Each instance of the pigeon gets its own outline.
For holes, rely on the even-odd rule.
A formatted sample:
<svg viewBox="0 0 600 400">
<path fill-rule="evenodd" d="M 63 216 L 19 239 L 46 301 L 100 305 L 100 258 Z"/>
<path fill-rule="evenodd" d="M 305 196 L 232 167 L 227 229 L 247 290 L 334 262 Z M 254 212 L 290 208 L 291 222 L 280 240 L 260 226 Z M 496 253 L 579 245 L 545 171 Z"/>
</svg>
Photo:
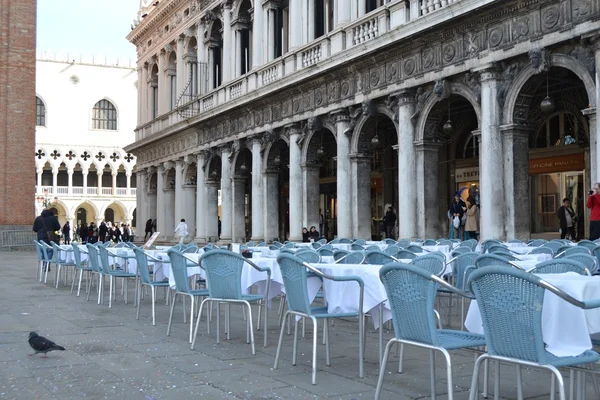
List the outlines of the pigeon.
<svg viewBox="0 0 600 400">
<path fill-rule="evenodd" d="M 32 348 L 36 351 L 32 354 L 29 354 L 29 356 L 33 356 L 39 353 L 44 353 L 43 358 L 47 358 L 46 353 L 51 351 L 58 350 L 64 351 L 65 349 L 64 347 L 60 346 L 49 340 L 44 337 L 40 336 L 35 332 L 30 332 L 29 337 L 29 343 Z"/>
</svg>

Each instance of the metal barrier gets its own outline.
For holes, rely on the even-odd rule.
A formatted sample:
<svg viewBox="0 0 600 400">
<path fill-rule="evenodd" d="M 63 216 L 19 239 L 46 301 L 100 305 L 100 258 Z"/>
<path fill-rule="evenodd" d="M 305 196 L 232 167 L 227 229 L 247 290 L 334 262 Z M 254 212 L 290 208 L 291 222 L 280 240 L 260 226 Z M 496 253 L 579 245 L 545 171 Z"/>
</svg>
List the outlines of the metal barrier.
<svg viewBox="0 0 600 400">
<path fill-rule="evenodd" d="M 37 237 L 36 233 L 32 231 L 22 230 L 5 230 L 0 232 L 0 250 L 10 250 L 14 247 L 28 247 L 34 245 L 33 240 L 35 240 Z"/>
</svg>

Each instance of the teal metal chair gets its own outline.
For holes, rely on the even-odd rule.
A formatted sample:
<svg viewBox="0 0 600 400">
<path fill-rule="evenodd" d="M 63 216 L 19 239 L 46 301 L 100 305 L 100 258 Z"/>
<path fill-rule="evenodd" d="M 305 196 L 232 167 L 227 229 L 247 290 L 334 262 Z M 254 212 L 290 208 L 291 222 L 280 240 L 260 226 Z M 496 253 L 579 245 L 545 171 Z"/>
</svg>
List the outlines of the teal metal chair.
<svg viewBox="0 0 600 400">
<path fill-rule="evenodd" d="M 64 249 L 60 248 L 59 245 L 52 241 L 51 243 L 53 250 L 53 254 L 54 262 L 56 265 L 55 288 L 58 288 L 59 280 L 60 282 L 61 271 L 64 266 L 67 270 L 72 267 L 74 273 L 76 265 L 74 259 L 70 261 L 67 261 L 67 254 L 73 252 L 73 248 Z M 65 280 L 66 283 L 66 277 Z"/>
<path fill-rule="evenodd" d="M 535 268 L 528 272 L 538 274 L 557 274 L 570 272 L 574 272 L 581 275 L 591 275 L 591 274 L 587 267 L 583 264 L 575 260 L 564 257 L 561 258 L 550 260 L 537 264 Z"/>
<path fill-rule="evenodd" d="M 397 343 L 419 347 L 430 351 L 430 377 L 431 395 L 434 400 L 436 394 L 435 361 L 435 351 L 441 352 L 446 360 L 447 370 L 447 381 L 448 399 L 453 400 L 452 362 L 448 350 L 485 346 L 485 338 L 481 335 L 452 330 L 437 329 L 434 308 L 437 290 L 441 287 L 463 296 L 469 296 L 422 267 L 408 264 L 392 263 L 381 268 L 379 275 L 388 296 L 388 303 L 391 309 L 394 328 L 394 336 L 386 346 L 380 370 L 375 396 L 376 400 L 380 397 L 387 362 L 392 344 Z"/>
<path fill-rule="evenodd" d="M 87 250 L 80 249 L 78 244 L 72 244 L 75 263 L 75 274 L 73 278 L 71 289 L 71 294 L 73 293 L 75 280 L 78 272 L 79 276 L 78 282 L 77 297 L 80 297 L 80 292 L 83 274 L 85 271 L 86 275 L 86 295 L 90 289 L 91 275 L 93 270 L 89 266 L 87 261 L 85 262 L 82 261 L 82 253 L 87 255 Z"/>
<path fill-rule="evenodd" d="M 103 296 L 101 296 L 102 284 L 102 275 L 103 271 L 100 262 L 100 258 L 99 254 L 98 247 L 88 243 L 86 246 L 88 253 L 88 265 L 92 270 L 92 280 L 90 280 L 90 290 L 88 290 L 87 301 L 89 301 L 91 292 L 91 284 L 93 280 L 94 274 L 97 278 L 97 287 L 98 289 L 97 304 L 101 304 L 102 299 L 103 301 Z"/>
<path fill-rule="evenodd" d="M 417 255 L 413 252 L 409 250 L 403 249 L 401 250 L 400 250 L 393 256 L 397 259 L 412 259 L 410 260 L 417 258 Z"/>
<path fill-rule="evenodd" d="M 167 253 L 169 257 L 169 261 L 171 265 L 171 272 L 175 281 L 175 291 L 171 300 L 171 306 L 166 336 L 170 335 L 174 310 L 178 293 L 183 296 L 183 309 L 184 325 L 186 321 L 185 296 L 189 296 L 191 301 L 190 310 L 189 343 L 192 343 L 194 312 L 195 308 L 194 305 L 196 297 L 205 297 L 209 294 L 208 289 L 191 289 L 189 285 L 189 280 L 187 270 L 189 264 L 191 263 L 189 259 L 185 257 L 183 253 L 177 250 L 169 249 Z M 222 250 L 209 250 L 205 255 L 211 254 Z M 201 308 L 198 317 L 198 322 L 201 318 Z"/>
<path fill-rule="evenodd" d="M 158 282 L 153 280 L 150 274 L 148 259 L 150 259 L 155 262 L 163 262 L 148 254 L 143 249 L 137 248 L 134 250 L 137 263 L 137 267 L 139 275 L 139 287 L 137 291 L 137 308 L 136 319 L 139 320 L 142 289 L 144 285 L 151 287 L 152 315 L 152 325 L 155 326 L 155 314 L 156 292 L 156 288 L 159 287 L 169 288 L 169 282 L 160 281 Z"/>
<path fill-rule="evenodd" d="M 532 254 L 530 255 L 539 254 L 548 254 L 552 257 L 554 257 L 554 252 L 551 248 L 547 247 L 537 247 L 528 252 L 527 254 Z"/>
<path fill-rule="evenodd" d="M 533 239 L 535 240 L 531 240 L 528 242 L 528 246 L 533 247 L 538 247 L 548 242 L 547 240 L 543 239 Z"/>
<path fill-rule="evenodd" d="M 268 267 L 259 267 L 248 259 L 229 251 L 220 250 L 210 252 L 201 258 L 201 264 L 207 274 L 207 282 L 209 295 L 202 302 L 200 306 L 200 314 L 206 303 L 216 302 L 217 308 L 217 327 L 216 331 L 217 343 L 220 343 L 220 312 L 219 307 L 220 303 L 231 303 L 240 304 L 247 307 L 248 314 L 247 321 L 247 342 L 250 342 L 253 356 L 255 352 L 251 303 L 259 304 L 257 326 L 260 327 L 260 320 L 261 308 L 264 304 L 264 344 L 266 348 L 267 342 L 268 306 L 266 303 L 268 299 L 270 285 L 271 271 Z M 256 270 L 267 274 L 266 290 L 264 294 L 246 294 L 242 292 L 241 283 L 241 276 L 245 263 Z M 191 347 L 193 350 L 199 324 L 198 318 L 193 337 Z M 226 330 L 229 338 L 229 311 L 226 315 Z M 209 335 L 210 333 L 210 324 L 207 324 Z"/>
<path fill-rule="evenodd" d="M 353 251 L 346 254 L 342 257 L 336 260 L 335 263 L 338 264 L 363 264 L 365 259 L 365 252 L 359 251 Z"/>
<path fill-rule="evenodd" d="M 588 270 L 592 274 L 597 273 L 598 267 L 598 263 L 595 257 L 591 255 L 587 254 L 571 254 L 566 256 L 563 258 L 575 260 L 583 264 Z"/>
<path fill-rule="evenodd" d="M 335 261 L 337 262 L 339 260 L 343 258 L 348 254 L 350 253 L 349 251 L 345 250 L 336 249 L 334 252 L 333 256 Z"/>
<path fill-rule="evenodd" d="M 100 263 L 102 270 L 102 276 L 108 276 L 109 282 L 109 308 L 112 308 L 112 296 L 115 291 L 113 285 L 114 281 L 119 278 L 123 279 L 124 287 L 124 295 L 125 303 L 128 304 L 128 292 L 127 283 L 129 278 L 136 279 L 136 274 L 127 272 L 121 269 L 111 269 L 111 265 L 109 261 L 109 255 L 114 258 L 119 256 L 115 253 L 109 252 L 109 249 L 99 245 L 98 250 L 100 258 Z M 103 298 L 103 277 L 100 282 L 100 293 Z M 88 247 L 88 252 L 91 254 Z"/>
<path fill-rule="evenodd" d="M 322 319 L 324 324 L 326 355 L 326 365 L 330 366 L 329 341 L 329 318 L 340 318 L 357 317 L 359 328 L 359 377 L 364 377 L 363 314 L 364 283 L 360 277 L 352 276 L 331 276 L 323 273 L 295 256 L 287 254 L 280 254 L 277 259 L 283 278 L 288 304 L 288 309 L 283 318 L 275 360 L 273 369 L 277 369 L 287 317 L 289 314 L 312 319 L 313 325 L 312 379 L 312 385 L 316 384 L 317 361 L 316 357 L 318 329 L 317 320 Z M 308 296 L 307 279 L 308 272 L 321 278 L 336 281 L 353 281 L 358 283 L 360 289 L 358 303 L 358 312 L 344 313 L 329 313 L 326 306 L 312 307 Z M 294 327 L 294 340 L 292 360 L 292 365 L 296 365 L 297 351 L 298 324 L 296 319 Z"/>
<path fill-rule="evenodd" d="M 558 381 L 559 399 L 565 400 L 565 393 L 563 379 L 558 367 L 570 367 L 597 362 L 600 358 L 598 353 L 588 350 L 577 356 L 571 357 L 558 357 L 547 351 L 543 338 L 542 325 L 542 314 L 545 292 L 549 291 L 579 308 L 588 309 L 600 307 L 600 299 L 592 301 L 579 301 L 535 275 L 516 269 L 499 266 L 488 266 L 475 270 L 470 277 L 471 289 L 475 296 L 482 319 L 487 348 L 487 353 L 482 354 L 475 363 L 470 392 L 469 400 L 475 400 L 478 395 L 477 385 L 482 362 L 489 360 L 548 370 L 552 375 L 550 394 L 555 393 L 555 385 Z M 495 384 L 495 398 L 499 398 L 499 385 Z M 498 383 L 498 374 L 495 381 Z"/>
<path fill-rule="evenodd" d="M 591 253 L 590 249 L 583 246 L 568 246 L 570 247 L 566 248 L 556 255 L 556 258 L 559 258 L 567 256 L 573 254 L 584 254 L 591 255 Z"/>
<path fill-rule="evenodd" d="M 47 280 L 47 272 L 49 269 L 51 263 L 53 262 L 52 257 L 48 252 L 49 249 L 46 247 L 45 243 L 35 240 L 34 241 L 35 247 L 38 260 L 38 269 L 37 278 L 40 283 L 44 278 L 44 271 Z"/>
<path fill-rule="evenodd" d="M 369 250 L 365 252 L 365 262 L 369 264 L 381 265 L 396 261 L 398 261 L 398 259 L 378 249 L 376 250 Z"/>
<path fill-rule="evenodd" d="M 314 251 L 308 250 L 304 250 L 306 251 L 300 251 L 296 252 L 296 256 L 301 259 L 305 262 L 310 263 L 320 263 L 321 261 L 321 255 L 318 253 Z"/>
</svg>

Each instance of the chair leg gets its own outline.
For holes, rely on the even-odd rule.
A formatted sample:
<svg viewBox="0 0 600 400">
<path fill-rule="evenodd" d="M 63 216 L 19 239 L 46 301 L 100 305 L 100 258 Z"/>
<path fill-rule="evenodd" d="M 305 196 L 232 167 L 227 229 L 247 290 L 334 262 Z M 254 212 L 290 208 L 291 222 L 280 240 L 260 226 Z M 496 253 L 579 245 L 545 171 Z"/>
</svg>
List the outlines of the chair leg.
<svg viewBox="0 0 600 400">
<path fill-rule="evenodd" d="M 123 278 L 123 283 L 122 287 L 124 287 L 124 296 L 125 304 L 128 304 L 128 278 Z"/>
<path fill-rule="evenodd" d="M 156 288 L 155 286 L 151 286 L 152 304 L 152 322 L 153 326 L 156 326 L 155 319 L 155 302 L 156 292 Z M 139 311 L 139 307 L 140 299 L 138 296 L 138 309 Z M 139 297 L 139 292 L 141 292 L 141 287 L 137 290 L 139 290 L 138 295 Z"/>
<path fill-rule="evenodd" d="M 516 366 L 517 384 L 517 392 L 518 400 L 524 400 L 523 395 L 521 366 L 519 365 Z"/>
<path fill-rule="evenodd" d="M 57 266 L 55 274 L 55 288 L 58 289 L 59 281 L 60 278 L 61 264 L 57 264 Z"/>
<path fill-rule="evenodd" d="M 472 377 L 471 385 L 469 395 L 469 400 L 476 400 L 478 397 L 478 388 L 479 372 L 481 367 L 481 363 L 488 360 L 488 356 L 484 353 L 482 356 L 478 357 L 474 365 L 474 369 Z"/>
<path fill-rule="evenodd" d="M 294 337 L 293 346 L 292 365 L 294 366 L 296 365 L 297 355 L 297 351 L 298 331 L 298 322 L 296 319 L 294 322 Z"/>
<path fill-rule="evenodd" d="M 73 294 L 74 286 L 77 275 L 76 270 L 74 274 L 73 273 L 72 283 L 71 287 L 70 294 Z"/>
<path fill-rule="evenodd" d="M 191 304 L 190 309 L 190 317 L 189 340 L 190 345 L 192 341 L 192 340 L 194 316 L 194 310 L 195 296 L 191 295 L 190 296 L 190 300 Z"/>
<path fill-rule="evenodd" d="M 136 320 L 139 320 L 140 311 L 141 299 L 141 290 L 139 290 L 137 294 L 137 304 L 136 308 L 137 308 L 136 316 Z M 153 324 L 154 326 L 154 323 Z"/>
<path fill-rule="evenodd" d="M 313 340 L 312 369 L 312 384 L 316 386 L 316 380 L 317 362 L 316 355 L 317 347 L 317 343 L 318 335 L 315 333 L 318 332 L 317 327 L 317 322 L 315 317 L 311 317 L 311 319 L 313 323 Z M 359 323 L 360 325 L 360 320 Z"/>
<path fill-rule="evenodd" d="M 326 365 L 328 366 L 332 365 L 330 363 L 330 346 L 329 335 L 328 320 L 326 317 L 324 320 L 324 328 L 325 334 L 324 332 L 325 342 L 326 361 Z M 316 331 L 315 334 L 316 336 Z"/>
<path fill-rule="evenodd" d="M 495 364 L 495 368 L 496 372 L 494 378 L 494 399 L 498 399 L 499 397 L 500 376 L 501 372 L 500 367 L 500 362 L 496 360 Z"/>
<path fill-rule="evenodd" d="M 264 303 L 265 301 L 264 308 L 264 316 L 263 320 L 264 328 L 263 326 L 264 342 L 264 347 L 267 347 L 267 331 L 268 311 L 268 306 L 266 297 L 265 296 Z"/>
<path fill-rule="evenodd" d="M 186 318 L 186 311 L 185 300 L 185 296 L 182 296 L 182 300 L 183 314 L 183 322 L 184 324 L 187 323 Z"/>
<path fill-rule="evenodd" d="M 168 324 L 167 332 L 167 336 L 171 335 L 170 334 L 172 322 L 173 315 L 174 309 L 176 302 L 177 294 L 176 290 L 172 297 L 171 302 L 172 300 L 170 314 Z"/>
<path fill-rule="evenodd" d="M 193 351 L 194 348 L 198 330 L 199 324 L 201 319 L 201 315 L 205 304 L 210 300 L 206 298 L 201 302 L 197 319 L 196 320 L 196 324 L 193 335 L 192 342 L 190 347 Z M 209 325 L 209 322 L 207 317 L 207 325 Z"/>
<path fill-rule="evenodd" d="M 448 400 L 453 400 L 453 384 L 452 367 L 451 358 L 449 354 L 446 350 L 442 350 L 444 351 L 441 351 L 444 356 L 446 361 L 447 373 L 447 384 L 448 396 Z"/>
<path fill-rule="evenodd" d="M 430 350 L 430 381 L 431 399 L 434 400 L 436 399 L 436 388 L 435 367 L 435 354 L 434 350 Z"/>
<path fill-rule="evenodd" d="M 399 347 L 400 351 L 399 352 L 398 372 L 399 373 L 403 373 L 403 362 L 404 348 L 404 344 L 400 342 Z"/>
<path fill-rule="evenodd" d="M 396 342 L 394 340 L 390 340 L 386 346 L 381 365 L 375 394 L 375 400 L 379 400 L 381 392 L 382 385 L 385 374 L 385 372 L 387 361 L 389 357 L 390 350 L 391 346 Z"/>
<path fill-rule="evenodd" d="M 82 283 L 83 271 L 84 273 L 83 269 L 80 269 L 79 272 L 78 288 L 77 293 L 77 297 L 81 296 L 80 295 L 81 283 Z M 87 287 L 87 281 L 86 283 L 86 289 Z M 77 277 L 77 274 L 76 275 Z"/>
<path fill-rule="evenodd" d="M 289 311 L 284 314 L 282 320 L 281 318 L 282 323 L 277 347 L 273 370 L 277 369 L 280 353 L 281 347 L 282 345 L 285 328 L 286 323 L 287 319 L 286 318 Z"/>
<path fill-rule="evenodd" d="M 98 304 L 102 304 L 101 303 L 103 299 L 103 286 L 104 276 L 100 274 L 98 274 Z"/>
<path fill-rule="evenodd" d="M 245 302 L 248 309 L 248 320 L 250 336 L 250 341 L 252 353 L 252 355 L 255 355 L 255 345 L 254 338 L 253 325 L 251 313 L 251 306 L 249 302 Z"/>
<path fill-rule="evenodd" d="M 216 322 L 216 328 L 217 344 L 221 343 L 220 342 L 220 302 L 217 301 L 216 304 L 216 311 L 217 315 Z"/>
<path fill-rule="evenodd" d="M 109 308 L 112 308 L 112 294 L 114 293 L 115 297 L 116 295 L 116 288 L 113 288 L 113 283 L 116 287 L 117 286 L 116 279 L 114 279 L 112 275 L 109 275 Z"/>
</svg>

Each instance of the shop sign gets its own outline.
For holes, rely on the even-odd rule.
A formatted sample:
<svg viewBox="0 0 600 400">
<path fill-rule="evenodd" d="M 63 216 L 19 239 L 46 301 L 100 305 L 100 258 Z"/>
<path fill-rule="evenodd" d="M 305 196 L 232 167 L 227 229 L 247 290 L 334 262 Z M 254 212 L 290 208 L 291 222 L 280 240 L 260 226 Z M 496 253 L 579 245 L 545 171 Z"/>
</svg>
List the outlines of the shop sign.
<svg viewBox="0 0 600 400">
<path fill-rule="evenodd" d="M 583 152 L 578 154 L 574 154 L 562 156 L 531 159 L 529 161 L 529 174 L 539 174 L 556 172 L 577 171 L 585 170 L 585 162 Z"/>
<path fill-rule="evenodd" d="M 455 171 L 455 182 L 479 181 L 479 167 L 471 167 L 469 168 L 457 168 Z"/>
</svg>

